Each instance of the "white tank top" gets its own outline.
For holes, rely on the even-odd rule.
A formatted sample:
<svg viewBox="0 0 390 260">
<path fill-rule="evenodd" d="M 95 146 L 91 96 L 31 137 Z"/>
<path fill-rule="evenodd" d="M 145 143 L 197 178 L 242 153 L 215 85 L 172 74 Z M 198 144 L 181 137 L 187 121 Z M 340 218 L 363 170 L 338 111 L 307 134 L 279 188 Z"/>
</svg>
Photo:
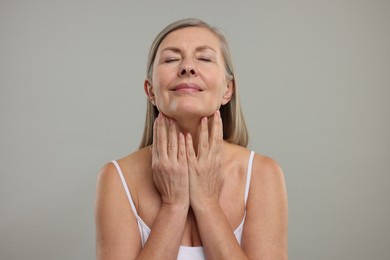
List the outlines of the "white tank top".
<svg viewBox="0 0 390 260">
<path fill-rule="evenodd" d="M 137 220 L 138 225 L 141 237 L 141 242 L 143 248 L 150 234 L 151 230 L 144 222 L 140 217 L 137 212 L 132 198 L 128 188 L 127 184 L 120 167 L 116 160 L 112 161 L 115 166 L 117 170 L 121 180 L 126 193 L 133 212 Z M 204 250 L 202 246 L 198 247 L 180 246 L 178 254 L 178 260 L 201 260 L 206 259 L 205 256 Z M 253 162 L 254 153 L 255 152 L 251 151 L 248 163 L 247 172 L 245 192 L 244 200 L 246 205 L 247 200 L 248 196 Z M 240 224 L 234 232 L 234 234 L 239 244 L 241 245 L 241 240 L 244 223 L 245 222 L 246 210 L 245 211 L 244 216 Z"/>
</svg>

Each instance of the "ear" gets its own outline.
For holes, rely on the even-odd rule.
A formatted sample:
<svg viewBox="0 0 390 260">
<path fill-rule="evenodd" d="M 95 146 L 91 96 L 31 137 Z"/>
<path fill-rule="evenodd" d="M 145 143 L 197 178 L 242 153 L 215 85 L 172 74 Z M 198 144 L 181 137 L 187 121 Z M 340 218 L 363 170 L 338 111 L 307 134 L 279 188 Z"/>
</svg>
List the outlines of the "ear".
<svg viewBox="0 0 390 260">
<path fill-rule="evenodd" d="M 227 104 L 230 100 L 234 92 L 234 88 L 235 84 L 234 83 L 234 79 L 233 79 L 229 81 L 226 90 L 225 88 L 225 92 L 222 98 L 222 105 L 223 105 Z"/>
<path fill-rule="evenodd" d="M 152 84 L 150 82 L 148 79 L 145 79 L 144 84 L 144 90 L 150 102 L 154 105 L 155 105 L 155 97 Z"/>
</svg>

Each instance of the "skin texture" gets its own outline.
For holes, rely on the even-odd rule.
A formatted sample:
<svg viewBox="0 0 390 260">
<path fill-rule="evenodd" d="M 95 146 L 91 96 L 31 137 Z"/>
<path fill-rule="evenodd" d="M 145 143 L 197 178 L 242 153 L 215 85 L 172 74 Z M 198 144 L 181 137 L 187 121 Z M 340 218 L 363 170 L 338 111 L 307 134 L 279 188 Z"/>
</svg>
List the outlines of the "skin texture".
<svg viewBox="0 0 390 260">
<path fill-rule="evenodd" d="M 287 259 L 287 200 L 283 174 L 276 161 L 256 153 L 254 158 L 251 183 L 246 208 L 246 215 L 241 248 L 232 232 L 241 224 L 245 211 L 244 194 L 249 153 L 248 149 L 223 141 L 222 124 L 218 108 L 228 102 L 234 90 L 230 80 L 226 76 L 218 40 L 208 29 L 192 27 L 171 32 L 162 42 L 158 50 L 154 64 L 153 78 L 145 80 L 145 91 L 151 102 L 156 105 L 160 113 L 154 124 L 153 145 L 135 152 L 117 161 L 121 167 L 139 215 L 152 230 L 148 240 L 142 249 L 138 226 L 114 165 L 110 163 L 103 167 L 98 177 L 96 207 L 96 238 L 98 259 L 176 259 L 180 245 L 204 247 L 207 259 Z M 185 86 L 181 90 L 176 86 Z"/>
</svg>

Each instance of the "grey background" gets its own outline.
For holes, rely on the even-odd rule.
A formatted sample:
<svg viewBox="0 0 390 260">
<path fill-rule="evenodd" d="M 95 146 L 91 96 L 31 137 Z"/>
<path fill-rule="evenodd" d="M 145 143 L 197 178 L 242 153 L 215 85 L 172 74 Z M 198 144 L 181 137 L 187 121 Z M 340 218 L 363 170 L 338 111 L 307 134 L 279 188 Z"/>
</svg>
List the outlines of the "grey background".
<svg viewBox="0 0 390 260">
<path fill-rule="evenodd" d="M 147 52 L 153 38 L 165 25 L 179 18 L 198 17 L 223 29 L 230 41 L 237 70 L 242 103 L 251 134 L 250 148 L 278 160 L 285 172 L 289 197 L 289 259 L 390 259 L 390 207 L 388 202 L 390 177 L 390 118 L 390 2 L 377 0 L 357 1 L 158 1 L 10 1 L 0 0 L 0 114 L 1 118 L 0 151 L 0 259 L 91 259 L 95 258 L 93 213 L 96 177 L 101 166 L 110 160 L 124 156 L 137 148 L 143 127 L 145 110 L 143 84 Z"/>
</svg>

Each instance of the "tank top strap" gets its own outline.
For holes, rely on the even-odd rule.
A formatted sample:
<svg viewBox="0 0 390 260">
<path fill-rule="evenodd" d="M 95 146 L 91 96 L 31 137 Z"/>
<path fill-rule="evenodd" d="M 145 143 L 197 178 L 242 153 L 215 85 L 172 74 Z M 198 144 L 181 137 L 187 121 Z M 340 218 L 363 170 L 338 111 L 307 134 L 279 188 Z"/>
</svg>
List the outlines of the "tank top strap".
<svg viewBox="0 0 390 260">
<path fill-rule="evenodd" d="M 113 160 L 112 162 L 115 166 L 120 177 L 122 184 L 124 188 L 130 204 L 133 212 L 136 217 L 138 218 L 137 209 L 136 211 L 135 205 L 132 198 L 127 185 L 126 181 L 119 165 L 116 160 Z"/>
<path fill-rule="evenodd" d="M 254 151 L 251 151 L 249 158 L 247 170 L 246 184 L 245 189 L 245 205 L 246 205 L 248 197 L 250 184 L 251 177 L 252 173 L 252 169 L 254 154 L 255 154 Z"/>
</svg>

